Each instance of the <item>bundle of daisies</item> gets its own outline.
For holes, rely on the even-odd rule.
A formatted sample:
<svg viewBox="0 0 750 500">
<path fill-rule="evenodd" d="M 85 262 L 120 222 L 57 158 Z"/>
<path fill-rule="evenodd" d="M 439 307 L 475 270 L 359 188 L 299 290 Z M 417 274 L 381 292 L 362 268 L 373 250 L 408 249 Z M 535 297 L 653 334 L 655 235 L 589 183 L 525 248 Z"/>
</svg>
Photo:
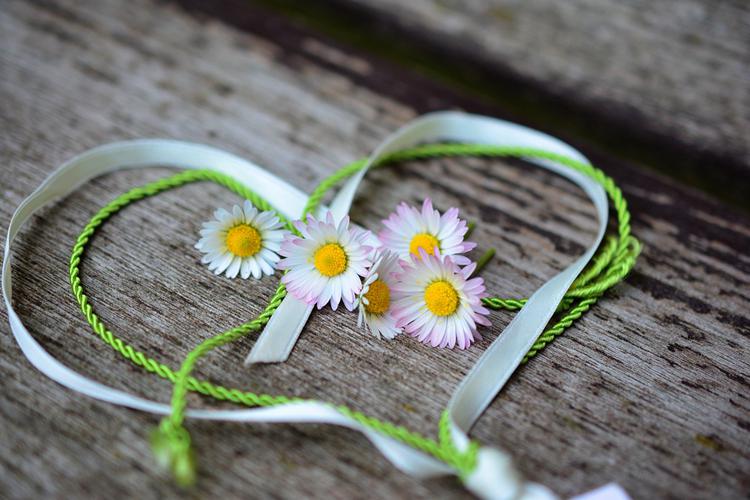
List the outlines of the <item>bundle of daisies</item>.
<svg viewBox="0 0 750 500">
<path fill-rule="evenodd" d="M 260 212 L 247 202 L 228 211 L 221 208 L 215 212 L 215 220 L 204 224 L 196 247 L 204 254 L 202 262 L 217 274 L 226 274 L 229 278 L 271 275 L 276 268 L 287 271 L 282 280 L 291 295 L 320 309 L 329 304 L 335 311 L 341 303 L 350 311 L 359 310 L 359 326 L 363 325 L 376 336 L 391 339 L 403 332 L 435 347 L 465 349 L 481 336 L 477 333 L 477 325 L 489 326 L 488 310 L 482 306 L 481 299 L 486 296 L 484 281 L 479 277 L 471 277 L 477 265 L 464 255 L 477 245 L 463 240 L 469 227 L 458 215 L 458 209 L 452 208 L 441 215 L 427 198 L 420 209 L 403 203 L 383 222 L 384 228 L 378 235 L 351 225 L 348 216 L 336 223 L 330 211 L 322 221 L 308 214 L 306 221 L 297 221 L 293 224 L 301 236 L 285 231 L 274 212 Z"/>
</svg>

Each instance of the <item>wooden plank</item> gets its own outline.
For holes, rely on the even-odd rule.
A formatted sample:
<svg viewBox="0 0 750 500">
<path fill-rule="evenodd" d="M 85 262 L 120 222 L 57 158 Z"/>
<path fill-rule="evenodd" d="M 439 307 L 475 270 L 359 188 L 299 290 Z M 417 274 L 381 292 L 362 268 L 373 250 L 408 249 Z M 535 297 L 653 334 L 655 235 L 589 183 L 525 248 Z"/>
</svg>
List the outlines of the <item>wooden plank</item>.
<svg viewBox="0 0 750 500">
<path fill-rule="evenodd" d="M 577 0 L 572 2 L 483 0 L 471 2 L 432 0 L 401 2 L 394 0 L 330 0 L 312 5 L 286 0 L 257 0 L 341 39 L 429 75 L 482 99 L 495 102 L 519 119 L 591 142 L 599 148 L 666 173 L 747 209 L 750 187 L 746 179 L 750 158 L 750 11 L 746 2 L 711 2 L 707 0 L 632 2 Z M 184 3 L 219 15 L 235 6 L 240 13 L 247 2 L 228 1 L 218 4 L 201 0 L 180 0 Z M 236 23 L 236 12 L 227 16 L 228 23 Z"/>
<path fill-rule="evenodd" d="M 525 2 L 482 0 L 470 3 L 447 0 L 420 0 L 409 2 L 394 0 L 346 0 L 387 16 L 413 31 L 425 30 L 448 45 L 460 38 L 462 50 L 471 57 L 488 59 L 524 77 L 596 105 L 607 106 L 647 122 L 644 126 L 692 143 L 701 148 L 734 154 L 750 165 L 750 9 L 746 2 L 677 1 L 669 0 L 631 2 L 582 0 L 567 2 L 540 0 Z"/>
<path fill-rule="evenodd" d="M 588 151 L 622 186 L 632 206 L 634 231 L 645 243 L 645 252 L 632 276 L 603 299 L 584 319 L 518 373 L 472 432 L 479 441 L 511 449 L 522 471 L 567 496 L 615 479 L 635 497 L 742 497 L 750 490 L 749 353 L 750 220 L 664 178 Z M 175 6 L 136 0 L 127 5 L 109 0 L 87 6 L 70 1 L 38 3 L 9 2 L 1 12 L 0 107 L 3 170 L 0 226 L 6 227 L 12 209 L 61 161 L 99 143 L 137 137 L 174 137 L 213 144 L 254 160 L 308 191 L 333 169 L 366 153 L 392 129 L 417 114 L 413 103 L 430 100 L 469 107 L 464 99 L 374 60 L 348 54 L 326 40 L 274 20 L 279 31 L 299 36 L 296 51 L 281 40 L 240 32 L 210 18 L 190 16 Z M 216 206 L 236 201 L 219 187 L 196 184 L 135 204 L 113 219 L 96 238 L 83 268 L 83 279 L 102 318 L 126 340 L 174 367 L 200 339 L 256 315 L 276 282 L 232 282 L 209 275 L 192 248 L 198 228 Z M 0 497 L 112 497 L 171 498 L 185 495 L 154 470 L 146 437 L 156 417 L 93 402 L 61 388 L 31 368 L 14 344 L 3 315 L 0 339 L 0 379 L 5 401 L 0 407 Z M 354 209 L 354 219 L 372 228 L 402 199 L 415 202 L 428 193 L 442 209 L 455 204 L 479 224 L 475 237 L 481 247 L 496 246 L 502 256 L 483 273 L 492 292 L 513 296 L 526 295 L 580 252 L 594 234 L 593 210 L 571 185 L 518 163 L 465 159 L 424 162 L 372 173 Z M 199 375 L 229 386 L 338 401 L 430 435 L 453 387 L 512 316 L 493 312 L 494 327 L 481 343 L 464 353 L 433 350 L 405 338 L 385 345 L 357 331 L 354 314 L 317 312 L 287 364 L 247 370 L 240 365 L 252 342 L 251 338 L 211 354 L 198 367 Z M 360 437 L 343 430 L 319 426 L 251 426 L 189 422 L 201 466 L 195 496 L 456 497 L 465 493 L 452 479 L 421 483 L 397 472 Z M 128 188 L 167 174 L 164 168 L 123 173 L 102 177 L 45 213 L 24 233 L 17 257 L 15 305 L 39 341 L 68 366 L 98 380 L 167 402 L 171 386 L 129 365 L 91 335 L 68 290 L 66 260 L 75 235 L 98 207 Z M 191 396 L 191 406 L 210 406 L 213 402 Z M 384 81 L 402 93 L 385 93 Z"/>
</svg>

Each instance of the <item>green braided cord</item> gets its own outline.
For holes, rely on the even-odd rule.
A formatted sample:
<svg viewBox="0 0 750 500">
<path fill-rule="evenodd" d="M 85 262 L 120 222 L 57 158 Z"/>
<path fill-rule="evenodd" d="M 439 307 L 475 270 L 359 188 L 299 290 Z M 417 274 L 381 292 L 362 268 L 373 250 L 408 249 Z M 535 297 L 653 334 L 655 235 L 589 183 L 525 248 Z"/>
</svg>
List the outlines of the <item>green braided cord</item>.
<svg viewBox="0 0 750 500">
<path fill-rule="evenodd" d="M 97 212 L 76 240 L 70 260 L 70 279 L 73 292 L 87 320 L 99 337 L 132 363 L 173 383 L 172 414 L 164 419 L 152 436 L 152 444 L 157 460 L 171 469 L 180 484 L 190 484 L 194 479 L 194 458 L 191 451 L 189 434 L 183 426 L 188 389 L 219 400 L 251 407 L 276 405 L 304 400 L 242 391 L 200 380 L 190 375 L 199 358 L 209 351 L 261 329 L 268 321 L 287 293 L 281 283 L 263 312 L 253 320 L 203 341 L 189 353 L 177 372 L 137 350 L 114 335 L 93 312 L 80 280 L 80 264 L 86 246 L 97 228 L 112 215 L 130 203 L 191 182 L 210 181 L 225 186 L 263 210 L 276 210 L 268 202 L 250 189 L 228 176 L 207 169 L 183 172 L 132 190 L 118 197 Z M 561 316 L 555 324 L 543 332 L 529 351 L 524 362 L 537 353 L 587 311 L 606 290 L 621 280 L 633 266 L 641 245 L 630 235 L 629 214 L 625 200 L 614 182 L 601 171 L 589 165 L 543 151 L 526 148 L 509 148 L 483 145 L 439 144 L 419 147 L 395 153 L 381 160 L 375 166 L 411 160 L 442 156 L 499 156 L 541 158 L 549 159 L 580 171 L 603 185 L 612 200 L 618 216 L 618 235 L 607 240 L 596 257 L 575 282 L 558 310 Z M 477 443 L 472 442 L 467 450 L 459 452 L 450 436 L 449 415 L 444 411 L 440 423 L 439 441 L 435 441 L 402 427 L 378 420 L 343 406 L 332 406 L 336 410 L 368 427 L 430 454 L 454 467 L 463 478 L 473 470 L 476 460 Z M 367 160 L 361 159 L 344 167 L 322 181 L 312 192 L 302 215 L 316 211 L 327 191 L 365 166 Z M 505 299 L 493 297 L 484 299 L 485 306 L 496 309 L 518 310 L 525 304 L 526 299 Z M 296 232 L 288 220 L 275 211 L 287 228 Z"/>
<path fill-rule="evenodd" d="M 260 330 L 268 321 L 287 293 L 280 284 L 264 311 L 255 319 L 204 341 L 189 353 L 178 372 L 137 350 L 119 338 L 107 328 L 93 310 L 80 280 L 80 264 L 87 245 L 97 229 L 110 217 L 130 203 L 191 182 L 208 180 L 223 185 L 264 210 L 273 210 L 272 206 L 251 190 L 226 175 L 206 170 L 191 170 L 133 189 L 113 200 L 97 212 L 78 237 L 72 251 L 70 262 L 70 281 L 73 292 L 86 319 L 100 338 L 132 363 L 175 384 L 172 400 L 173 413 L 162 421 L 151 437 L 151 443 L 158 463 L 171 469 L 180 484 L 189 485 L 194 481 L 194 458 L 191 451 L 189 434 L 183 426 L 186 390 L 191 390 L 221 401 L 228 401 L 250 407 L 278 405 L 303 400 L 242 391 L 199 380 L 189 375 L 201 355 L 216 347 L 233 341 L 251 332 Z M 460 453 L 447 452 L 437 443 L 405 428 L 372 418 L 343 406 L 334 406 L 338 411 L 373 429 L 432 455 L 449 464 L 454 464 L 458 470 L 466 460 Z M 287 220 L 279 215 L 289 230 L 293 229 Z"/>
</svg>

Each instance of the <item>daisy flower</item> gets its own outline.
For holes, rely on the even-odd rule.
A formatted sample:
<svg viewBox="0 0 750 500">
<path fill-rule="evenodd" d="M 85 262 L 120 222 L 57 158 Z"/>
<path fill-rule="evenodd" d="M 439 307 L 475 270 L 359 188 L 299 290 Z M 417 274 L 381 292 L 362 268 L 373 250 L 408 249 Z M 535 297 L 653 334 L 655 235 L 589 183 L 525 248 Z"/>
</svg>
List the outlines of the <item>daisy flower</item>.
<svg viewBox="0 0 750 500">
<path fill-rule="evenodd" d="M 378 250 L 383 246 L 380 240 L 376 234 L 369 230 L 356 225 L 352 224 L 351 229 L 353 235 L 360 240 L 361 243 L 371 248 L 368 254 L 368 259 L 374 262 L 376 254 L 379 254 Z"/>
<path fill-rule="evenodd" d="M 458 218 L 458 208 L 451 208 L 441 216 L 439 212 L 433 208 L 431 200 L 427 198 L 423 203 L 421 211 L 403 202 L 397 207 L 396 212 L 391 214 L 388 219 L 382 221 L 386 228 L 378 235 L 385 247 L 395 251 L 402 259 L 407 260 L 412 256 L 419 259 L 421 249 L 432 256 L 436 248 L 441 255 L 452 256 L 455 263 L 461 265 L 466 265 L 470 263 L 469 259 L 461 254 L 466 253 L 477 245 L 471 242 L 465 242 L 463 238 L 468 229 L 466 221 Z"/>
<path fill-rule="evenodd" d="M 375 336 L 392 339 L 401 332 L 401 328 L 396 327 L 396 319 L 393 315 L 391 297 L 391 291 L 396 282 L 394 273 L 399 270 L 398 263 L 398 255 L 388 250 L 384 250 L 376 256 L 375 261 L 365 279 L 358 300 L 359 311 L 358 324 L 361 328 L 363 323 Z"/>
<path fill-rule="evenodd" d="M 430 255 L 423 249 L 419 249 L 420 256 L 407 262 L 402 261 L 403 272 L 396 275 L 397 283 L 393 288 L 394 296 L 394 314 L 397 319 L 396 327 L 403 327 L 405 332 L 424 343 L 430 343 L 433 347 L 466 349 L 473 341 L 481 338 L 477 331 L 477 324 L 491 326 L 487 316 L 490 312 L 481 305 L 481 299 L 486 295 L 483 278 L 469 278 L 476 267 L 474 263 L 461 269 L 450 256 Z"/>
<path fill-rule="evenodd" d="M 278 264 L 278 268 L 288 270 L 281 280 L 294 297 L 310 304 L 317 304 L 318 310 L 330 302 L 334 311 L 342 301 L 348 310 L 353 310 L 356 304 L 356 296 L 361 290 L 361 276 L 365 276 L 372 263 L 368 257 L 372 249 L 366 243 L 367 235 L 365 231 L 354 231 L 349 228 L 349 217 L 344 217 L 336 226 L 332 214 L 328 211 L 325 223 L 308 214 L 307 223 L 297 220 L 294 224 L 303 237 L 288 234 L 281 245 L 280 254 L 285 257 Z"/>
<path fill-rule="evenodd" d="M 258 280 L 264 275 L 274 275 L 275 264 L 280 260 L 278 253 L 283 238 L 287 231 L 282 230 L 282 224 L 274 212 L 269 211 L 259 212 L 247 199 L 242 206 L 234 205 L 231 212 L 223 208 L 217 209 L 214 214 L 215 220 L 204 223 L 200 232 L 201 237 L 195 247 L 204 254 L 201 262 L 218 275 L 225 273 L 228 278 L 234 278 L 239 274 L 244 280 L 251 275 Z"/>
</svg>

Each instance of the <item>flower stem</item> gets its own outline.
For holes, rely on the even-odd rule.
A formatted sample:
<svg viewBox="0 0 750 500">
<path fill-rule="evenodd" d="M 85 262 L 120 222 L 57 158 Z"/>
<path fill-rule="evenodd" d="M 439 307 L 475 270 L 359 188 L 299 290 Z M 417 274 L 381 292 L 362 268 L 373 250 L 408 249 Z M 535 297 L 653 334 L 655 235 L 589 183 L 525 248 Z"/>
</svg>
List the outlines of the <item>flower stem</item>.
<svg viewBox="0 0 750 500">
<path fill-rule="evenodd" d="M 477 275 L 489 262 L 495 255 L 496 251 L 494 248 L 490 248 L 479 258 L 477 262 L 477 266 L 472 275 Z"/>
</svg>

